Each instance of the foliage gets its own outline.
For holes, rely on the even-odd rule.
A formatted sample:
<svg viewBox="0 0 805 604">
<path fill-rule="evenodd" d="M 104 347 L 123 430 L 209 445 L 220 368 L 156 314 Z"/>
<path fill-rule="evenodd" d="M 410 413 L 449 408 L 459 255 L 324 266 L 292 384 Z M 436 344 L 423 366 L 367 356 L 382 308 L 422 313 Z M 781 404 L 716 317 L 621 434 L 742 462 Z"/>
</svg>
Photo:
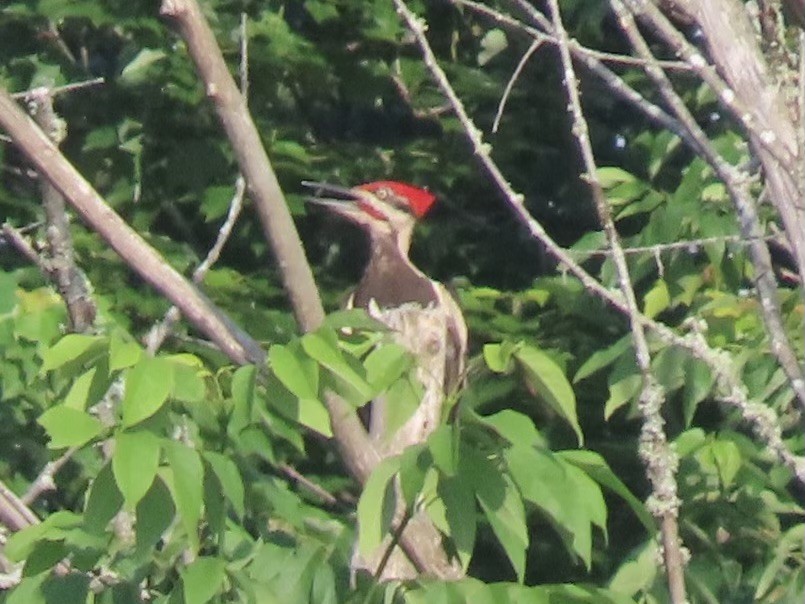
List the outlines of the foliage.
<svg viewBox="0 0 805 604">
<path fill-rule="evenodd" d="M 662 569 L 657 566 L 655 524 L 642 500 L 649 494 L 637 455 L 639 374 L 626 320 L 590 296 L 578 281 L 561 274 L 498 203 L 468 151 L 458 121 L 450 115 L 389 2 L 227 2 L 204 3 L 221 46 L 236 71 L 240 11 L 249 17 L 250 106 L 295 215 L 328 307 L 334 310 L 361 270 L 363 242 L 342 224 L 330 224 L 303 209 L 301 179 L 354 183 L 389 177 L 428 185 L 444 202 L 419 232 L 412 257 L 431 276 L 453 280 L 473 338 L 468 385 L 430 440 L 380 464 L 361 492 L 348 476 L 334 450 L 323 394 L 332 389 L 358 409 L 380 393 L 393 397 L 401 424 L 419 401 L 410 355 L 361 312 L 333 312 L 319 331 L 299 337 L 255 219 L 247 212 L 204 285 L 211 298 L 267 346 L 268 368 L 236 367 L 182 330 L 154 357 L 146 355 L 138 340 L 168 305 L 137 282 L 98 238 L 73 224 L 77 256 L 101 309 L 97 335 L 65 334 L 66 312 L 51 288 L 4 243 L 0 251 L 0 480 L 23 494 L 47 462 L 72 451 L 52 490 L 31 505 L 43 521 L 8 537 L 4 555 L 23 566 L 20 584 L 0 596 L 2 602 L 490 602 L 666 602 Z M 108 202 L 177 268 L 188 273 L 207 249 L 227 211 L 237 167 L 182 45 L 157 16 L 155 2 L 7 2 L 0 14 L 0 82 L 11 92 L 104 76 L 107 83 L 56 97 L 70 133 L 63 150 Z M 770 349 L 757 301 L 749 295 L 754 274 L 742 243 L 723 238 L 740 232 L 723 186 L 704 162 L 684 151 L 675 135 L 650 128 L 591 81 L 583 84 L 604 186 L 625 245 L 634 248 L 706 238 L 705 243 L 627 256 L 642 312 L 729 352 L 750 396 L 780 413 L 788 446 L 803 453 L 792 392 Z M 803 595 L 803 511 L 790 473 L 752 438 L 737 410 L 716 404 L 715 375 L 688 351 L 651 339 L 653 369 L 669 400 L 664 416 L 680 462 L 681 532 L 692 558 L 687 571 L 692 601 L 795 601 Z M 529 210 L 607 286 L 617 287 L 615 272 L 568 147 L 561 77 L 554 63 L 529 61 L 510 97 L 494 140 L 495 157 L 526 196 Z M 453 83 L 482 129 L 490 130 L 502 91 L 527 45 L 522 40 L 443 3 L 411 3 L 428 20 L 430 37 Z M 428 580 L 382 584 L 349 573 L 353 545 L 370 552 L 392 528 L 390 514 L 399 496 L 408 510 L 427 513 L 471 578 L 452 583 Z M 1 145 L 0 211 L 4 220 L 19 227 L 42 220 L 37 190 L 11 146 Z M 574 34 L 587 44 L 618 51 L 621 43 L 597 2 L 562 1 Z M 735 165 L 750 163 L 748 152 L 733 127 L 713 118 L 706 126 L 719 150 Z M 783 315 L 802 359 L 803 307 L 795 287 L 780 287 Z M 685 82 L 686 99 L 698 116 L 713 115 L 714 100 Z"/>
</svg>

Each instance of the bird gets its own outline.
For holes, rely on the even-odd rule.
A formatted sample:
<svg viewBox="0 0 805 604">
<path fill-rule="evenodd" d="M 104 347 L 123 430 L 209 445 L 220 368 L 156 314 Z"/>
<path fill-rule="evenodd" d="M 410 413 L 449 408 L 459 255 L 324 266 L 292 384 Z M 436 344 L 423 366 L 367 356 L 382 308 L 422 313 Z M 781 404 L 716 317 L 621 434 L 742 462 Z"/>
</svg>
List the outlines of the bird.
<svg viewBox="0 0 805 604">
<path fill-rule="evenodd" d="M 407 183 L 384 180 L 362 184 L 350 188 L 326 183 L 304 181 L 303 185 L 315 191 L 309 202 L 318 205 L 358 226 L 368 236 L 369 258 L 362 277 L 347 301 L 347 308 L 362 308 L 389 328 L 396 342 L 407 349 L 415 358 L 415 373 L 423 388 L 419 406 L 402 426 L 392 432 L 387 424 L 386 402 L 381 398 L 371 403 L 369 434 L 382 457 L 398 454 L 409 446 L 425 442 L 443 419 L 446 401 L 457 393 L 463 381 L 467 351 L 467 328 L 462 312 L 455 299 L 443 284 L 431 279 L 413 264 L 409 256 L 411 241 L 416 224 L 427 215 L 437 199 L 430 191 Z"/>
</svg>

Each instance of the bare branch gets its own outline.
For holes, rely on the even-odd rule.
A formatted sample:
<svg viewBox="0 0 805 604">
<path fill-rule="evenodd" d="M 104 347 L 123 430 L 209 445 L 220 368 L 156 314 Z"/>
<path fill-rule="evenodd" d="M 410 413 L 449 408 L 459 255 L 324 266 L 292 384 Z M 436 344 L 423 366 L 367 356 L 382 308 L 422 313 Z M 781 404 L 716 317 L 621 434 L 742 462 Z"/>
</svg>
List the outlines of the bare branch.
<svg viewBox="0 0 805 604">
<path fill-rule="evenodd" d="M 535 39 L 524 54 L 514 71 L 505 88 L 496 113 L 491 130 L 493 133 L 497 132 L 500 120 L 502 116 L 506 103 L 515 83 L 529 59 L 539 48 L 542 43 L 540 40 Z"/>
<path fill-rule="evenodd" d="M 688 0 L 677 0 L 676 5 L 698 24 L 713 60 L 729 88 L 719 88 L 718 75 L 688 43 L 651 2 L 644 0 L 632 0 L 637 16 L 657 33 L 677 52 L 697 68 L 697 72 L 718 94 L 719 101 L 728 108 L 748 132 L 750 140 L 762 164 L 771 199 L 779 213 L 791 246 L 800 277 L 805 276 L 805 207 L 803 200 L 803 173 L 800 167 L 800 152 L 797 147 L 797 130 L 779 89 L 770 76 L 768 67 L 758 45 L 743 3 L 736 0 L 710 0 L 703 2 Z M 801 294 L 805 302 L 805 289 Z"/>
<path fill-rule="evenodd" d="M 218 260 L 225 244 L 229 238 L 242 209 L 245 192 L 245 180 L 240 176 L 236 179 L 235 192 L 231 201 L 226 219 L 219 230 L 216 240 L 205 258 L 193 272 L 192 279 L 195 284 L 200 284 L 213 264 Z M 144 339 L 149 353 L 153 354 L 158 350 L 181 316 L 179 309 L 174 304 L 165 314 L 162 320 L 154 325 Z"/>
<path fill-rule="evenodd" d="M 574 40 L 569 40 L 569 48 L 574 58 L 609 87 L 615 96 L 635 107 L 653 123 L 672 132 L 681 138 L 687 136 L 685 129 L 662 108 L 652 103 L 629 85 L 619 76 Z M 515 30 L 536 40 L 545 40 L 555 43 L 555 37 L 550 36 L 511 17 L 472 0 L 451 0 L 458 6 L 465 6 L 474 11 L 487 16 L 507 27 Z M 534 22 L 551 34 L 553 30 L 550 22 L 532 6 L 523 0 L 514 0 Z"/>
<path fill-rule="evenodd" d="M 101 85 L 105 83 L 105 79 L 101 77 L 51 88 L 47 88 L 50 96 L 54 97 L 72 92 L 78 90 Z M 28 100 L 34 95 L 39 94 L 42 88 L 37 88 L 11 94 L 12 98 L 19 100 Z"/>
<path fill-rule="evenodd" d="M 53 281 L 66 305 L 72 331 L 83 333 L 90 331 L 94 323 L 97 308 L 89 292 L 89 284 L 76 264 L 65 201 L 56 188 L 45 178 L 40 177 L 40 187 L 47 225 L 46 232 L 48 243 L 47 275 Z M 57 147 L 66 136 L 66 125 L 55 113 L 51 91 L 46 88 L 38 88 L 26 97 L 35 120 Z"/>
<path fill-rule="evenodd" d="M 76 447 L 71 447 L 56 459 L 47 463 L 36 478 L 31 484 L 26 492 L 21 499 L 24 504 L 31 505 L 39 496 L 45 492 L 55 490 L 55 484 L 54 477 L 78 450 Z"/>
</svg>

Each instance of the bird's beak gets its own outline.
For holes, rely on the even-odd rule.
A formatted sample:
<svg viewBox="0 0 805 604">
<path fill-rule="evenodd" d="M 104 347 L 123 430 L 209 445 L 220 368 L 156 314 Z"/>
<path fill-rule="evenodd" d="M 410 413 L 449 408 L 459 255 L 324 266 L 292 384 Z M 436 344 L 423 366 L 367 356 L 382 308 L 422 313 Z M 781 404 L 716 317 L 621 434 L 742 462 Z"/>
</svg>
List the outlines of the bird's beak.
<svg viewBox="0 0 805 604">
<path fill-rule="evenodd" d="M 306 198 L 307 202 L 327 208 L 335 213 L 359 223 L 366 222 L 367 214 L 373 217 L 385 220 L 385 214 L 379 206 L 379 200 L 369 193 L 332 184 L 308 181 L 302 181 L 302 185 L 312 189 L 314 194 Z"/>
</svg>

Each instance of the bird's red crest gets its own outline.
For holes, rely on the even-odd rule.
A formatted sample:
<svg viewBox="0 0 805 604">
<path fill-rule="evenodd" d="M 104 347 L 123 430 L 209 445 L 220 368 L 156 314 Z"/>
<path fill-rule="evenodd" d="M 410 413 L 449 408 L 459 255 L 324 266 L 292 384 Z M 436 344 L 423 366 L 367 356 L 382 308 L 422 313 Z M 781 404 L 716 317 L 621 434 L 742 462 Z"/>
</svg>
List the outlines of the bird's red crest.
<svg viewBox="0 0 805 604">
<path fill-rule="evenodd" d="M 372 193 L 376 193 L 380 190 L 385 189 L 391 190 L 394 194 L 407 200 L 409 206 L 414 215 L 418 218 L 424 217 L 428 212 L 434 203 L 436 199 L 435 195 L 424 189 L 411 185 L 395 181 L 377 181 L 360 185 L 356 188 Z"/>
</svg>

